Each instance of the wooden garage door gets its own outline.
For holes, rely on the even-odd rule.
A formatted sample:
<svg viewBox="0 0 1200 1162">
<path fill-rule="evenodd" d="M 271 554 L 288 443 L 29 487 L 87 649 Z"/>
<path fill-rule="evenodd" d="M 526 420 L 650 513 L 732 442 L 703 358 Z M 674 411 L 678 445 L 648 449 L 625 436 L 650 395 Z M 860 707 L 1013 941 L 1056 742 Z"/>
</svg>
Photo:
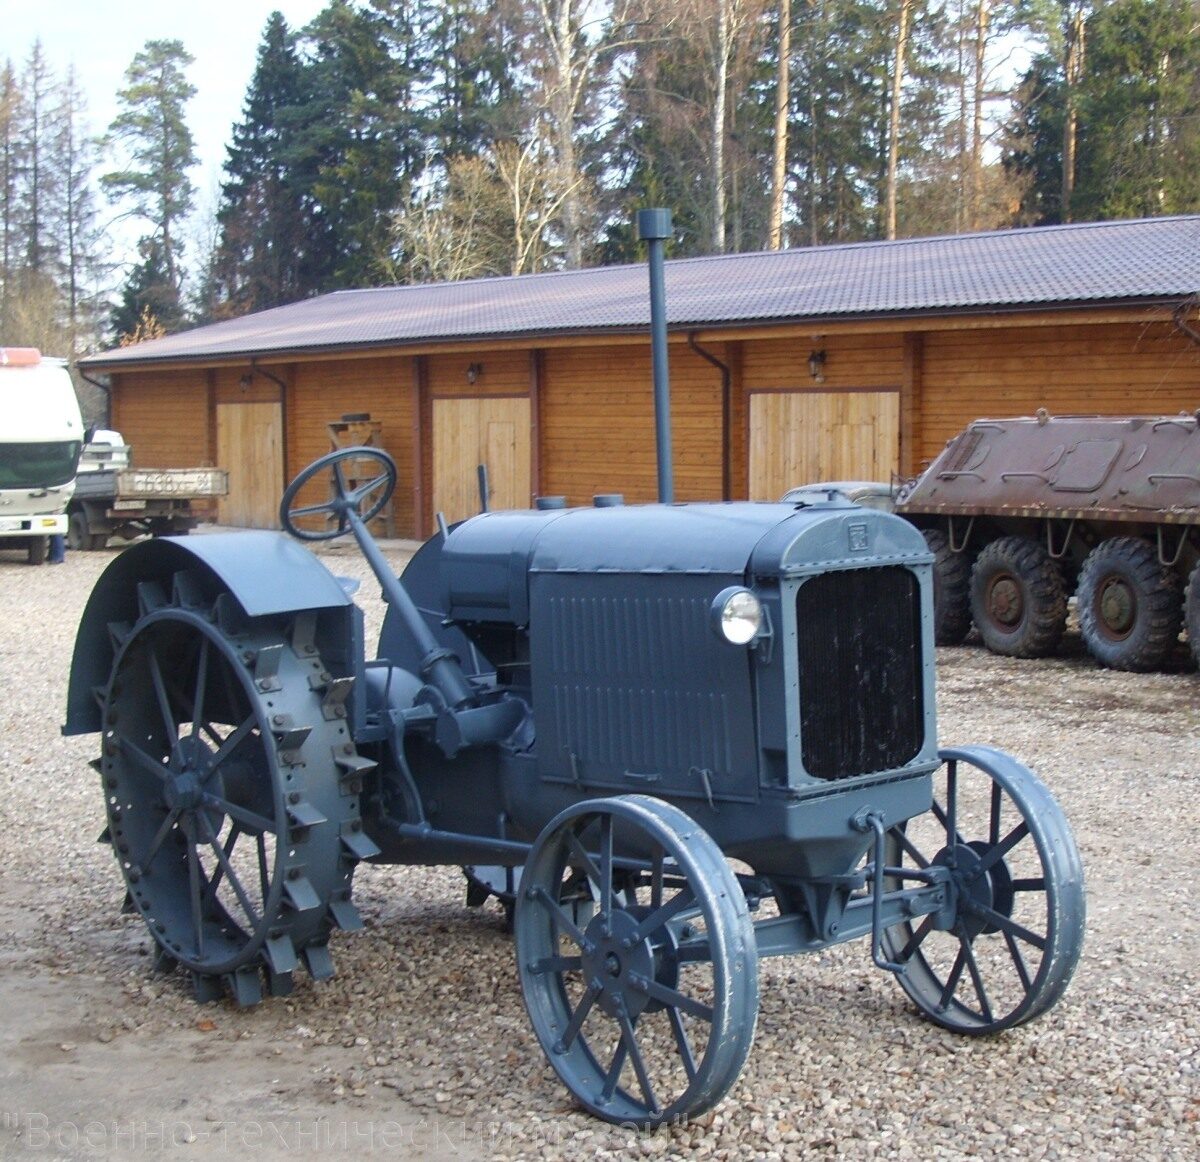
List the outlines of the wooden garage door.
<svg viewBox="0 0 1200 1162">
<path fill-rule="evenodd" d="M 277 402 L 221 404 L 217 406 L 217 434 L 218 464 L 229 473 L 229 493 L 218 505 L 218 519 L 221 524 L 249 528 L 277 528 L 279 505 L 284 487 L 283 472 L 281 405 Z"/>
<path fill-rule="evenodd" d="M 489 507 L 493 509 L 528 508 L 531 502 L 530 441 L 530 400 L 526 398 L 469 398 L 433 400 L 433 512 L 442 512 L 450 524 L 480 511 L 477 477 L 477 465 L 487 464 L 490 490 Z"/>
<path fill-rule="evenodd" d="M 837 480 L 889 480 L 898 469 L 899 433 L 899 392 L 757 392 L 750 396 L 749 495 L 754 500 L 778 500 L 789 488 L 808 483 Z"/>
</svg>

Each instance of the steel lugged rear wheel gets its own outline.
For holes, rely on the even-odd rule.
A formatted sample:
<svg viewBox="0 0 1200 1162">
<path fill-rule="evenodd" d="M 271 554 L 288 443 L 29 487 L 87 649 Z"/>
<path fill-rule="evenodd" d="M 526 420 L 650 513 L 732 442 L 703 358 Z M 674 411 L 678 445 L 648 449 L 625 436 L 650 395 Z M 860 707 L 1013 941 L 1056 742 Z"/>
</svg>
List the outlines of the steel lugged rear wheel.
<svg viewBox="0 0 1200 1162">
<path fill-rule="evenodd" d="M 949 929 L 939 928 L 935 914 L 887 929 L 883 940 L 886 957 L 907 967 L 896 979 L 926 1018 L 948 1029 L 969 1034 L 988 1034 L 1029 1021 L 1049 1009 L 1065 991 L 1081 952 L 1085 919 L 1083 872 L 1078 850 L 1064 815 L 1045 785 L 1027 768 L 1003 752 L 986 746 L 942 750 L 945 766 L 931 812 L 888 831 L 888 863 L 890 867 L 949 868 L 954 907 Z"/>
<path fill-rule="evenodd" d="M 736 1081 L 752 1043 L 758 1005 L 757 952 L 745 896 L 715 842 L 680 810 L 647 796 L 625 796 L 582 803 L 562 813 L 544 829 L 526 864 L 517 901 L 515 935 L 523 995 L 533 1027 L 552 1066 L 583 1107 L 605 1120 L 647 1127 L 699 1114 L 715 1105 Z"/>
<path fill-rule="evenodd" d="M 1081 634 L 1090 653 L 1105 666 L 1127 671 L 1147 671 L 1159 668 L 1170 657 L 1178 640 L 1182 622 L 1182 602 L 1177 577 L 1160 563 L 1155 546 L 1137 537 L 1115 537 L 1102 542 L 1087 556 L 1080 573 L 1078 587 L 1078 612 Z"/>
<path fill-rule="evenodd" d="M 263 969 L 272 994 L 288 993 L 299 960 L 320 980 L 333 973 L 327 945 L 332 927 L 358 926 L 350 896 L 353 867 L 374 846 L 361 833 L 358 781 L 366 762 L 356 756 L 343 718 L 323 713 L 322 694 L 329 679 L 311 637 L 311 620 L 245 619 L 228 594 L 213 594 L 199 575 L 180 573 L 170 600 L 155 583 L 139 585 L 140 616 L 134 625 L 109 627 L 120 644 L 103 700 L 102 777 L 110 837 L 128 887 L 127 907 L 140 912 L 161 951 L 160 966 L 191 970 L 199 999 L 216 999 L 227 985 L 242 1005 L 260 1000 Z"/>
</svg>

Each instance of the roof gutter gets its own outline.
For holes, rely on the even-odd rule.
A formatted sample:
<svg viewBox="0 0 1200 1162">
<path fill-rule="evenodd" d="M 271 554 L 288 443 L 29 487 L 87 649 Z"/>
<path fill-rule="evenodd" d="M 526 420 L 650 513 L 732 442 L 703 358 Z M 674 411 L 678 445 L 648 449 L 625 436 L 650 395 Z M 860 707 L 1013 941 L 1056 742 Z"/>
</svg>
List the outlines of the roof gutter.
<svg viewBox="0 0 1200 1162">
<path fill-rule="evenodd" d="M 104 415 L 104 425 L 106 429 L 111 426 L 112 408 L 111 382 L 103 383 L 87 374 L 77 361 L 76 369 L 82 379 L 102 392 L 105 398 Z"/>
<path fill-rule="evenodd" d="M 1193 308 L 1200 308 L 1200 291 L 1188 296 L 1180 302 L 1173 313 L 1172 318 L 1174 325 L 1196 345 L 1200 347 L 1200 331 L 1186 320 Z"/>
<path fill-rule="evenodd" d="M 696 331 L 690 331 L 687 336 L 687 342 L 690 349 L 721 372 L 722 418 L 721 428 L 722 450 L 722 501 L 731 501 L 730 457 L 731 431 L 731 368 L 725 363 L 699 345 L 696 339 Z"/>
</svg>

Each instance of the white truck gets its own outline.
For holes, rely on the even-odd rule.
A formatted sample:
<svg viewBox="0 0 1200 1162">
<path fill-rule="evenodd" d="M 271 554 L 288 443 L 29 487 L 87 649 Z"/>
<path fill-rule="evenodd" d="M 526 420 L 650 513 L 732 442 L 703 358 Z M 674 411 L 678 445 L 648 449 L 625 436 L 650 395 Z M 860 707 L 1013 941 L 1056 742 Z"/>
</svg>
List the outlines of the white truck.
<svg viewBox="0 0 1200 1162">
<path fill-rule="evenodd" d="M 84 433 L 79 406 L 65 360 L 45 357 L 35 348 L 0 347 L 0 548 L 24 549 L 30 564 L 41 564 L 46 560 L 49 536 L 67 533 L 67 507 L 71 499 Z"/>
<path fill-rule="evenodd" d="M 118 432 L 101 430 L 92 433 L 82 452 L 74 494 L 69 504 L 67 542 L 72 550 L 96 550 L 104 548 L 112 535 L 130 538 L 148 533 L 152 535 L 184 535 L 201 520 L 213 518 L 216 498 L 228 492 L 228 472 L 214 467 L 176 468 L 140 468 L 132 466 L 131 450 Z"/>
</svg>

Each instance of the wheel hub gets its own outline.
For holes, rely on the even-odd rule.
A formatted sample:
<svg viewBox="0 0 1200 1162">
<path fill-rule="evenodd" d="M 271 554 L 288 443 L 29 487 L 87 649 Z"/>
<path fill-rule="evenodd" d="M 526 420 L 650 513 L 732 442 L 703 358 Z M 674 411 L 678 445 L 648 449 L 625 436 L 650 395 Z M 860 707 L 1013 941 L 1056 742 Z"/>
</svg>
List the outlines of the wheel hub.
<svg viewBox="0 0 1200 1162">
<path fill-rule="evenodd" d="M 601 989 L 596 1002 L 606 1014 L 615 1017 L 622 1010 L 631 1017 L 639 1015 L 651 1002 L 641 982 L 655 978 L 655 955 L 649 939 L 635 940 L 635 933 L 640 920 L 628 910 L 615 910 L 607 916 L 597 915 L 589 924 L 585 933 L 587 941 L 582 955 L 584 978 Z"/>
<path fill-rule="evenodd" d="M 1003 860 L 998 861 L 985 870 L 981 868 L 983 858 L 993 846 L 983 841 L 974 841 L 967 844 L 957 843 L 946 847 L 935 857 L 933 864 L 950 868 L 958 899 L 957 918 L 969 940 L 983 933 L 993 932 L 997 930 L 986 918 L 979 915 L 978 909 L 989 909 L 1006 917 L 1011 916 L 1014 897 L 1011 876 Z"/>
<path fill-rule="evenodd" d="M 990 591 L 989 611 L 994 621 L 1003 627 L 1012 628 L 1019 624 L 1023 615 L 1023 603 L 1020 586 L 1013 577 L 1005 575 L 996 579 Z"/>
<path fill-rule="evenodd" d="M 1097 602 L 1097 607 L 1103 627 L 1111 637 L 1120 639 L 1127 637 L 1133 626 L 1135 620 L 1136 606 L 1134 597 L 1129 587 L 1117 578 L 1110 578 L 1102 585 Z"/>
</svg>

